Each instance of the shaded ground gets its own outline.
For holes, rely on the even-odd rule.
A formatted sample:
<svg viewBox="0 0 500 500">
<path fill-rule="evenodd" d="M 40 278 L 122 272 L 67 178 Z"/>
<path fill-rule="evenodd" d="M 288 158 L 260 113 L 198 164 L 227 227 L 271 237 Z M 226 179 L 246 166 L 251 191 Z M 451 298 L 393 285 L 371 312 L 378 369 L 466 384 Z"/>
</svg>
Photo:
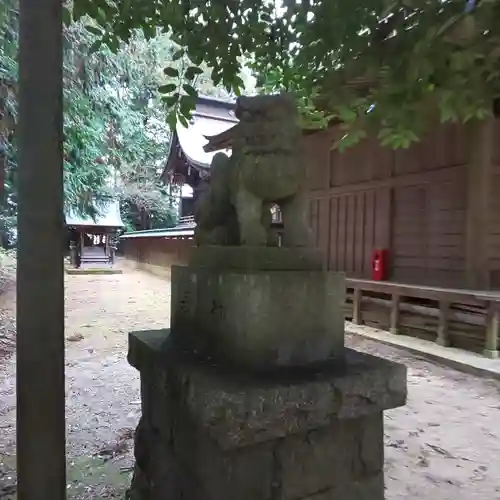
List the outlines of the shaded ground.
<svg viewBox="0 0 500 500">
<path fill-rule="evenodd" d="M 15 291 L 13 287 L 9 287 L 5 290 L 0 290 L 0 360 L 11 353 L 15 350 L 15 313 L 14 300 Z"/>
<path fill-rule="evenodd" d="M 395 361 L 403 363 L 408 367 L 408 401 L 406 406 L 385 413 L 386 500 L 407 499 L 471 500 L 500 499 L 500 470 L 498 466 L 500 454 L 500 384 L 429 363 L 401 350 L 352 335 L 347 340 L 351 347 Z"/>
<path fill-rule="evenodd" d="M 78 499 L 123 498 L 132 462 L 132 433 L 138 419 L 140 408 L 139 380 L 137 374 L 126 362 L 127 334 L 130 330 L 164 327 L 169 321 L 169 284 L 160 278 L 126 270 L 124 275 L 106 276 L 67 276 L 67 356 L 68 416 L 69 498 Z M 500 454 L 500 385 L 428 363 L 397 349 L 353 336 L 348 338 L 349 346 L 405 363 L 409 368 L 409 399 L 406 407 L 386 412 L 386 479 L 388 500 L 405 499 L 443 500 L 500 499 L 500 470 L 497 465 Z M 7 493 L 13 481 L 15 431 L 14 364 L 13 359 L 1 361 L 0 374 L 0 498 L 10 498 Z"/>
<path fill-rule="evenodd" d="M 129 471 L 132 464 L 132 437 L 140 412 L 139 374 L 126 362 L 128 331 L 163 327 L 169 323 L 169 285 L 163 280 L 139 273 L 127 271 L 124 275 L 96 276 L 66 276 L 66 328 L 67 350 L 66 354 L 69 481 L 69 497 L 75 499 L 122 498 L 130 476 Z M 15 464 L 15 396 L 14 359 L 9 359 L 0 368 L 0 498 L 8 498 L 7 493 L 13 483 L 12 471 Z"/>
</svg>

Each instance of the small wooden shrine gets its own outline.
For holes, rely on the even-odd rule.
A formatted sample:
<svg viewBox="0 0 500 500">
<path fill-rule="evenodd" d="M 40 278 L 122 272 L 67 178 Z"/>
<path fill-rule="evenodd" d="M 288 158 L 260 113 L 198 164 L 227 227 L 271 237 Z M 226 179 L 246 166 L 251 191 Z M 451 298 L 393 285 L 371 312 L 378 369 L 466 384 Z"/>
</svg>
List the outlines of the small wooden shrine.
<svg viewBox="0 0 500 500">
<path fill-rule="evenodd" d="M 94 218 L 90 216 L 81 216 L 69 211 L 65 217 L 66 226 L 68 230 L 70 261 L 72 265 L 78 268 L 87 265 L 113 265 L 118 234 L 123 229 L 124 224 L 121 218 L 118 200 L 104 203 L 98 210 L 98 214 Z"/>
</svg>

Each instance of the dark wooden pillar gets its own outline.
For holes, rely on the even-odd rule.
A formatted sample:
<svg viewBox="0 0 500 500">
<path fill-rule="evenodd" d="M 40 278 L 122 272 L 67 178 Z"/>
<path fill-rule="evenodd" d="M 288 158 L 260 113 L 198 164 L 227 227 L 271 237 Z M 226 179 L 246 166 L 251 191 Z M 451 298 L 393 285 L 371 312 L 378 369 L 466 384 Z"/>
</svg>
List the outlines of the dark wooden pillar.
<svg viewBox="0 0 500 500">
<path fill-rule="evenodd" d="M 466 279 L 468 287 L 474 289 L 486 289 L 490 288 L 489 271 L 489 238 L 491 182 L 493 142 L 494 138 L 494 119 L 489 119 L 481 121 L 471 121 L 468 126 L 469 156 L 469 162 L 467 166 L 466 184 L 467 196 L 466 231 Z"/>
<path fill-rule="evenodd" d="M 18 500 L 58 500 L 66 498 L 64 339 L 64 283 L 63 266 L 64 244 L 62 144 L 62 0 L 20 0 L 19 104 L 20 108 L 19 133 L 19 178 L 17 305 L 17 450 Z"/>
</svg>

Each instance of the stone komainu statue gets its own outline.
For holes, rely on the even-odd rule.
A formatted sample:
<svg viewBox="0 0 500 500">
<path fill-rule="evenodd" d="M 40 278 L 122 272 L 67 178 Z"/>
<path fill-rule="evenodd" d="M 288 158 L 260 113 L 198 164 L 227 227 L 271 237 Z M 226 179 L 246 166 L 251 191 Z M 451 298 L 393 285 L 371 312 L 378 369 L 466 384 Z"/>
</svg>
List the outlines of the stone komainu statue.
<svg viewBox="0 0 500 500">
<path fill-rule="evenodd" d="M 284 223 L 283 246 L 292 247 L 309 246 L 308 205 L 306 190 L 306 166 L 301 156 L 300 143 L 301 130 L 298 124 L 295 100 L 288 94 L 253 97 L 241 97 L 237 100 L 236 115 L 240 121 L 234 128 L 232 157 L 219 153 L 213 157 L 210 173 L 210 188 L 200 202 L 196 215 L 197 224 L 195 238 L 197 245 L 238 245 L 261 246 L 272 245 L 271 220 L 270 208 L 275 204 L 280 207 Z"/>
</svg>

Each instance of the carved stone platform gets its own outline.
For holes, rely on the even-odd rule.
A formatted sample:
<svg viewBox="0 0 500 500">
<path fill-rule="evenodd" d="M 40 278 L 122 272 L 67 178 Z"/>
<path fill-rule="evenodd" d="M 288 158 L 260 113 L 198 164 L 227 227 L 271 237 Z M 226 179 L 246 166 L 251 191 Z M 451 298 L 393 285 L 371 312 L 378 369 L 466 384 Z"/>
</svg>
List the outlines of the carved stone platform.
<svg viewBox="0 0 500 500">
<path fill-rule="evenodd" d="M 129 362 L 141 372 L 142 394 L 142 418 L 136 434 L 136 466 L 130 494 L 131 500 L 323 500 L 384 500 L 383 460 L 383 411 L 404 404 L 406 397 L 406 368 L 401 365 L 346 349 L 344 367 L 330 361 L 320 368 L 261 377 L 219 365 L 207 363 L 178 348 L 168 329 L 130 334 Z"/>
<path fill-rule="evenodd" d="M 264 247 L 200 247 L 193 251 L 189 266 L 173 266 L 171 275 L 172 283 L 172 301 L 171 328 L 176 340 L 188 349 L 193 349 L 201 356 L 256 370 L 303 366 L 335 359 L 341 361 L 344 354 L 344 319 L 343 310 L 345 293 L 344 274 L 323 271 L 321 254 L 311 249 L 295 249 Z"/>
</svg>

